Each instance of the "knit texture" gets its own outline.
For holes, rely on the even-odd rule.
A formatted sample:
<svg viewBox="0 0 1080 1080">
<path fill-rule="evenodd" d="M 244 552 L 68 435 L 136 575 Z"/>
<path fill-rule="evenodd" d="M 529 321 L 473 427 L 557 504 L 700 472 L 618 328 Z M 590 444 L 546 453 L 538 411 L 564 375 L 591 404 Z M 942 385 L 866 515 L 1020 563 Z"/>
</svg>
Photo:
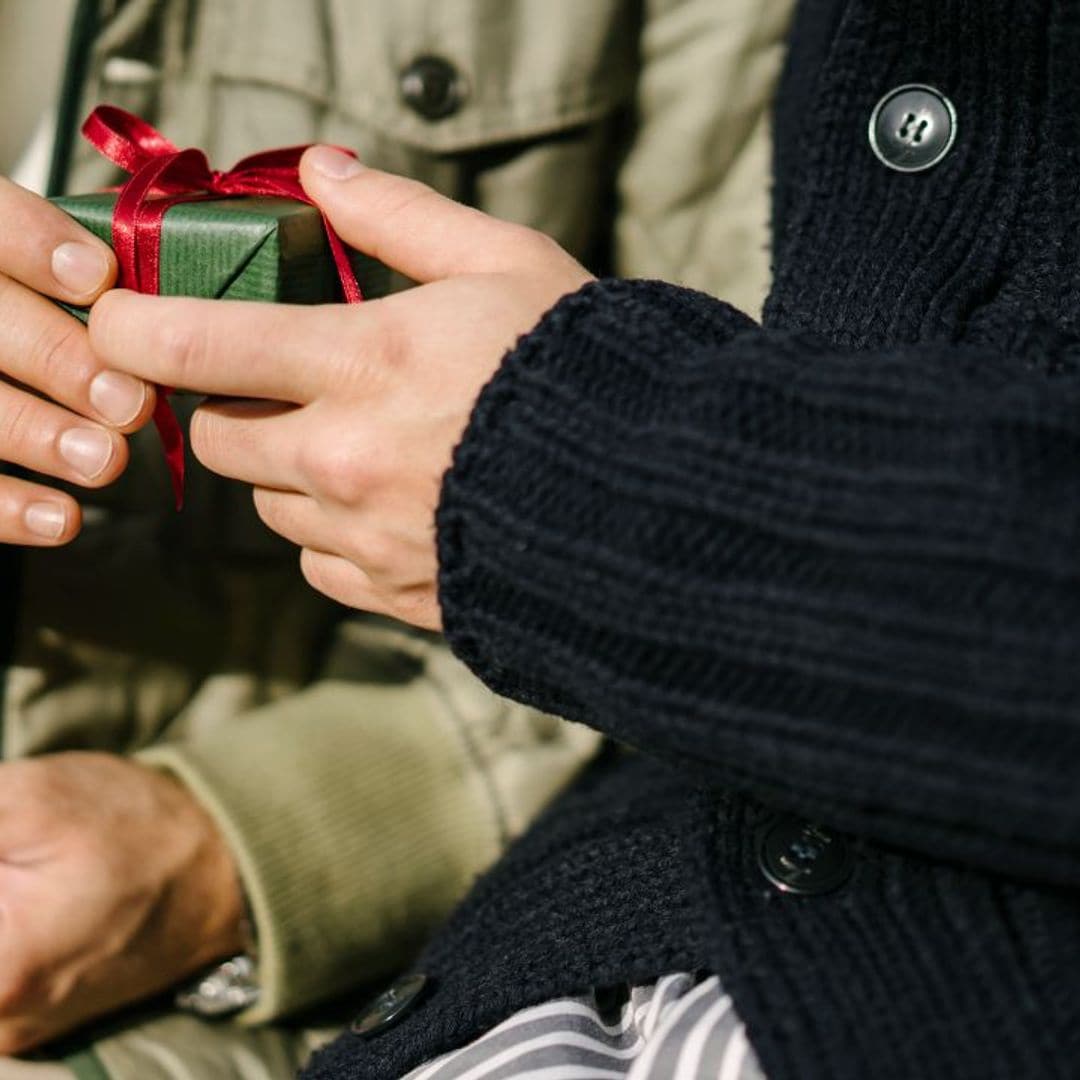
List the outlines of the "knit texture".
<svg viewBox="0 0 1080 1080">
<path fill-rule="evenodd" d="M 348 1035 L 315 1060 L 313 1077 L 394 1076 L 541 999 L 693 965 L 721 974 L 771 1080 L 1074 1077 L 1080 1048 L 1080 316 L 1080 63 L 1080 9 L 1068 0 L 803 0 L 776 111 L 775 284 L 761 327 L 718 300 L 655 282 L 600 282 L 563 301 L 516 348 L 482 396 L 444 487 L 439 516 L 442 602 L 447 634 L 457 653 L 496 691 L 585 722 L 642 752 L 642 761 L 612 760 L 560 803 L 476 890 L 418 965 L 436 980 L 426 1002 L 396 1028 L 366 1043 Z M 834 895 L 801 898 L 777 892 L 756 867 L 754 833 L 775 809 L 799 814 L 850 834 L 857 849 L 855 877 Z M 960 133 L 949 157 L 924 175 L 892 173 L 871 155 L 865 133 L 874 103 L 896 84 L 936 85 L 957 105 Z"/>
</svg>

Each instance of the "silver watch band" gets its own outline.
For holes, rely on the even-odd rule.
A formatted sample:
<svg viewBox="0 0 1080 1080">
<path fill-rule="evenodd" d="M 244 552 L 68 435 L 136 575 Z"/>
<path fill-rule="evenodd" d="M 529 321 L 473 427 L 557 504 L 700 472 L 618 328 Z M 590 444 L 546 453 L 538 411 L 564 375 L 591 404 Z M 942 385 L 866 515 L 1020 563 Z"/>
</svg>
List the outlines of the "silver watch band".
<svg viewBox="0 0 1080 1080">
<path fill-rule="evenodd" d="M 260 995 L 257 964 L 253 956 L 242 954 L 220 963 L 177 992 L 174 1000 L 177 1008 L 204 1018 L 224 1018 L 249 1008 L 258 1002 Z"/>
</svg>

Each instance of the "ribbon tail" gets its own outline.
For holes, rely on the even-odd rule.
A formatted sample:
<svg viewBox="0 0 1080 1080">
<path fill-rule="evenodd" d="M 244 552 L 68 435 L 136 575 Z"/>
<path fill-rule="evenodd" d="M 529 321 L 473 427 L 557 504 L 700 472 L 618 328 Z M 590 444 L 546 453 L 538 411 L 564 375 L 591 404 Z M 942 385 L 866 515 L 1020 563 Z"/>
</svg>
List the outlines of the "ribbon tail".
<svg viewBox="0 0 1080 1080">
<path fill-rule="evenodd" d="M 344 245 L 326 215 L 322 214 L 328 242 L 343 291 L 344 299 L 348 304 L 363 302 L 363 295 Z"/>
<path fill-rule="evenodd" d="M 184 501 L 185 469 L 185 441 L 181 426 L 166 396 L 167 390 L 160 388 L 153 415 L 153 419 L 161 440 L 174 495 L 176 510 L 182 509 Z"/>
</svg>

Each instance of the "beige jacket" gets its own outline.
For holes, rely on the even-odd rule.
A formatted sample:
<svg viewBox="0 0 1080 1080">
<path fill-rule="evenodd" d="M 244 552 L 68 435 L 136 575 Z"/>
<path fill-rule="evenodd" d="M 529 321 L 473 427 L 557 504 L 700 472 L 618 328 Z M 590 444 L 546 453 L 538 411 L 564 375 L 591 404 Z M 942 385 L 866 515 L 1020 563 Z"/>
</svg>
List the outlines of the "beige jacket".
<svg viewBox="0 0 1080 1080">
<path fill-rule="evenodd" d="M 258 923 L 266 993 L 248 1021 L 273 1018 L 366 983 L 394 965 L 594 749 L 594 735 L 494 698 L 435 639 L 342 611 L 313 594 L 298 576 L 294 552 L 261 529 L 244 491 L 201 473 L 193 478 L 184 515 L 172 515 L 155 442 L 141 441 L 127 479 L 98 500 L 85 536 L 68 550 L 29 556 L 17 655 L 3 698 L 5 753 L 39 753 L 79 744 L 135 754 L 180 776 L 210 809 L 232 842 Z M 153 120 L 177 143 L 203 146 L 221 166 L 257 149 L 320 139 L 353 146 L 371 164 L 406 173 L 499 216 L 545 230 L 596 271 L 684 282 L 756 311 L 767 289 L 768 111 L 792 0 L 526 0 L 126 0 L 98 38 L 83 107 L 110 100 Z M 402 98 L 402 72 L 422 56 L 437 56 L 456 72 L 461 104 L 450 116 L 427 120 Z M 133 1071 L 131 1042 L 105 1040 L 98 1056 L 114 1076 L 180 1076 Z M 79 150 L 71 190 L 85 190 L 115 178 L 87 147 Z"/>
</svg>

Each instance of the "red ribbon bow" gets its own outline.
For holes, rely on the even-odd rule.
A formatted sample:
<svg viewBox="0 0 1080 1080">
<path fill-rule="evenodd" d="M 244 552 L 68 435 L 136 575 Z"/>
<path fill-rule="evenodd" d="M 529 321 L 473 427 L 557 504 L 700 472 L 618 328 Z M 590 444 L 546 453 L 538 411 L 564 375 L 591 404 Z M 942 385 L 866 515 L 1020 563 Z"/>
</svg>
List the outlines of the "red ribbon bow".
<svg viewBox="0 0 1080 1080">
<path fill-rule="evenodd" d="M 299 181 L 299 161 L 307 145 L 266 151 L 244 158 L 228 171 L 212 170 L 204 153 L 197 149 L 179 149 L 148 123 L 118 107 L 98 106 L 83 124 L 82 133 L 97 150 L 132 176 L 120 190 L 113 212 L 112 242 L 119 264 L 119 283 L 123 287 L 150 294 L 159 293 L 161 232 L 164 215 L 176 203 L 233 196 L 276 196 L 313 204 Z M 153 417 L 163 444 L 178 510 L 182 505 L 184 485 L 184 437 L 167 397 L 171 390 L 162 386 Z M 347 303 L 360 302 L 363 297 L 343 244 L 324 214 L 327 237 Z"/>
</svg>

